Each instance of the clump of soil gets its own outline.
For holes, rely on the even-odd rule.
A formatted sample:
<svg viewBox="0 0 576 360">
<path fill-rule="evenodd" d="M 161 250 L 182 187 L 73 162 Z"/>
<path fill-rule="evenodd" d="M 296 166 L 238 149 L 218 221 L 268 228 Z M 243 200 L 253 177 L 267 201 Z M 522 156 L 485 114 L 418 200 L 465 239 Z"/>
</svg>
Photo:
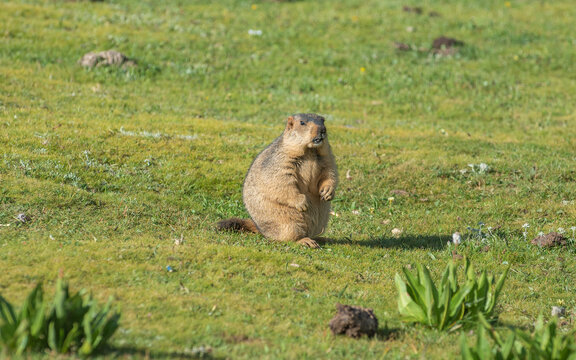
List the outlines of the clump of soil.
<svg viewBox="0 0 576 360">
<path fill-rule="evenodd" d="M 81 66 L 88 67 L 92 68 L 102 66 L 135 66 L 136 62 L 123 54 L 119 52 L 113 50 L 109 50 L 96 53 L 91 52 L 84 55 L 78 62 Z"/>
<path fill-rule="evenodd" d="M 441 36 L 433 40 L 432 49 L 438 50 L 452 48 L 456 46 L 463 46 L 465 42 L 456 39 L 443 36 Z"/>
<path fill-rule="evenodd" d="M 364 335 L 370 337 L 374 336 L 378 328 L 378 321 L 373 312 L 374 310 L 355 306 L 345 305 L 337 303 L 336 305 L 337 313 L 329 324 L 331 330 L 335 335 L 344 334 L 353 338 L 358 338 Z"/>
<path fill-rule="evenodd" d="M 411 194 L 405 190 L 399 189 L 395 189 L 390 191 L 393 195 L 400 196 L 408 196 Z"/>
<path fill-rule="evenodd" d="M 458 51 L 458 47 L 463 46 L 464 42 L 456 39 L 442 36 L 435 39 L 434 40 L 430 51 L 435 54 L 442 56 L 448 56 L 455 55 Z"/>
<path fill-rule="evenodd" d="M 402 9 L 404 12 L 413 13 L 419 15 L 423 14 L 423 8 L 421 7 L 414 7 L 406 5 L 405 4 L 402 8 Z M 435 11 L 431 11 L 427 14 L 431 17 L 441 17 L 441 14 Z"/>
<path fill-rule="evenodd" d="M 404 43 L 398 42 L 394 42 L 394 44 L 393 44 L 396 49 L 402 51 L 408 51 L 412 50 L 412 47 L 409 45 Z"/>
<path fill-rule="evenodd" d="M 423 10 L 421 7 L 413 7 L 405 5 L 404 7 L 403 5 L 403 11 L 405 12 L 414 13 L 419 15 L 422 14 Z"/>
<path fill-rule="evenodd" d="M 547 248 L 559 246 L 566 246 L 567 242 L 566 237 L 559 233 L 555 232 L 549 232 L 551 233 L 534 238 L 531 242 L 532 244 Z"/>
<path fill-rule="evenodd" d="M 31 217 L 28 215 L 24 213 L 19 213 L 16 217 L 17 220 L 23 223 L 27 223 L 27 222 L 31 221 Z"/>
</svg>

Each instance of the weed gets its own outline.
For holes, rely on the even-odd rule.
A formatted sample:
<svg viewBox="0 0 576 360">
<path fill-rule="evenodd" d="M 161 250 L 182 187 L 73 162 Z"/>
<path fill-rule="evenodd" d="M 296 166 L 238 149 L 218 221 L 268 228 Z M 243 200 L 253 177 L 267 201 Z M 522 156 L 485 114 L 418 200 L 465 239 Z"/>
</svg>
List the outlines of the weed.
<svg viewBox="0 0 576 360">
<path fill-rule="evenodd" d="M 45 349 L 50 349 L 58 353 L 77 353 L 82 356 L 88 356 L 102 348 L 118 328 L 119 313 L 112 309 L 111 298 L 102 309 L 92 296 L 83 291 L 71 295 L 67 283 L 60 278 L 56 282 L 56 291 L 52 303 L 45 300 L 42 284 L 38 283 L 28 296 L 18 311 L 0 295 L 0 343 L 2 352 L 20 355 L 27 351 L 41 351 Z"/>
<path fill-rule="evenodd" d="M 497 282 L 492 275 L 487 276 L 485 270 L 477 277 L 468 259 L 466 259 L 464 272 L 466 277 L 464 285 L 459 284 L 454 263 L 450 262 L 444 271 L 438 287 L 433 281 L 429 271 L 426 267 L 420 264 L 416 265 L 417 270 L 415 275 L 407 269 L 403 269 L 406 281 L 397 273 L 395 279 L 398 290 L 398 306 L 401 316 L 408 322 L 418 322 L 442 330 L 453 328 L 464 323 L 470 324 L 481 314 L 491 319 L 493 315 L 496 302 L 504 284 L 508 269 L 501 275 Z"/>
<path fill-rule="evenodd" d="M 465 335 L 461 335 L 461 347 L 462 359 L 467 360 L 510 360 L 514 359 L 521 360 L 565 360 L 576 359 L 576 329 L 563 333 L 559 328 L 556 316 L 547 323 L 544 323 L 543 317 L 539 316 L 534 329 L 530 334 L 520 329 L 502 330 L 494 329 L 481 314 L 480 316 L 476 336 L 476 343 L 470 346 Z M 493 344 L 489 343 L 491 338 Z"/>
</svg>

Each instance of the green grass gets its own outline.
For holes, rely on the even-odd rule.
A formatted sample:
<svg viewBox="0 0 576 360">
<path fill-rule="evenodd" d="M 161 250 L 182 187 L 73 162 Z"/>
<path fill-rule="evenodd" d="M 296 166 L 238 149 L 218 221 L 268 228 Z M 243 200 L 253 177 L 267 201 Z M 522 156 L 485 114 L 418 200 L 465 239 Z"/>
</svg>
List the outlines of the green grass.
<svg viewBox="0 0 576 360">
<path fill-rule="evenodd" d="M 101 301 L 114 294 L 122 309 L 122 324 L 106 357 L 189 357 L 204 345 L 215 358 L 442 358 L 459 356 L 459 332 L 446 334 L 400 322 L 393 276 L 406 264 L 419 262 L 431 268 L 436 277 L 452 257 L 451 234 L 461 230 L 467 239 L 456 251 L 471 258 L 477 269 L 500 275 L 509 263 L 511 268 L 498 308 L 501 323 L 526 328 L 560 301 L 573 310 L 576 276 L 573 228 L 576 224 L 575 139 L 576 48 L 574 3 L 570 0 L 454 1 L 305 0 L 290 2 L 258 1 L 148 1 L 112 0 L 103 2 L 31 1 L 0 1 L 0 225 L 0 293 L 17 304 L 39 280 L 51 285 L 61 270 L 73 289 L 89 288 Z M 241 201 L 242 179 L 253 157 L 282 132 L 284 118 L 295 112 L 324 113 L 341 176 L 327 237 L 335 239 L 316 252 L 292 244 L 272 243 L 259 236 L 214 233 L 213 224 L 222 217 L 247 216 Z M 327 325 L 338 302 L 373 308 L 383 331 L 374 339 L 355 340 L 332 336 Z M 84 53 L 115 48 L 138 61 L 138 68 L 85 70 L 76 63 Z M 397 52 L 394 40 L 427 49 L 440 34 L 460 39 L 467 43 L 455 57 L 437 57 L 422 51 Z M 535 235 L 562 227 L 573 241 L 568 249 L 541 250 L 528 244 Z M 417 5 L 443 14 L 440 18 L 403 12 L 402 5 Z M 473 173 L 468 164 L 489 164 L 488 173 Z M 480 237 L 472 230 L 481 221 L 492 233 Z M 26 224 L 14 219 L 22 211 L 33 218 Z M 526 239 L 521 232 L 523 223 L 531 224 Z M 392 228 L 404 229 L 399 239 L 392 236 Z M 395 196 L 391 190 L 406 190 L 410 196 Z M 248 29 L 262 30 L 262 36 L 249 36 Z M 182 236 L 183 246 L 173 243 Z"/>
</svg>

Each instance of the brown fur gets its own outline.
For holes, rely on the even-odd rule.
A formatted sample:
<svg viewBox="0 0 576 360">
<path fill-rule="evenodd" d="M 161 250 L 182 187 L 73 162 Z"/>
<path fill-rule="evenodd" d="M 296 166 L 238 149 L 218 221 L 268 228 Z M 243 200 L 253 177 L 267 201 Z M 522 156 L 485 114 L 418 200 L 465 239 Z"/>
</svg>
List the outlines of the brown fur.
<svg viewBox="0 0 576 360">
<path fill-rule="evenodd" d="M 315 240 L 325 229 L 329 220 L 330 206 L 338 181 L 336 164 L 327 139 L 323 117 L 313 114 L 298 114 L 287 118 L 285 132 L 255 158 L 246 176 L 243 189 L 244 204 L 257 228 L 267 238 L 279 241 L 296 241 L 308 247 L 319 247 Z M 230 219 L 222 221 L 218 224 L 234 221 Z M 247 222 L 251 220 L 235 219 L 235 225 L 239 220 Z M 233 225 L 226 228 L 233 229 L 239 226 Z"/>
<path fill-rule="evenodd" d="M 260 233 L 254 222 L 250 219 L 231 218 L 229 219 L 222 220 L 217 223 L 217 231 L 232 231 L 245 232 Z"/>
</svg>

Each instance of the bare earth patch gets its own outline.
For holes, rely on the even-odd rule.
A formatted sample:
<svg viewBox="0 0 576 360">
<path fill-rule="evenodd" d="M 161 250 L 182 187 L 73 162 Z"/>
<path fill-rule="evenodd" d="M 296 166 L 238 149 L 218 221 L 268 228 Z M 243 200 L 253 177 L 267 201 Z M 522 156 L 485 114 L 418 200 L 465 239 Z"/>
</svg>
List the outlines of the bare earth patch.
<svg viewBox="0 0 576 360">
<path fill-rule="evenodd" d="M 559 233 L 555 232 L 549 232 L 551 233 L 534 238 L 531 242 L 532 244 L 548 248 L 559 246 L 566 246 L 567 244 L 566 237 Z"/>
</svg>

